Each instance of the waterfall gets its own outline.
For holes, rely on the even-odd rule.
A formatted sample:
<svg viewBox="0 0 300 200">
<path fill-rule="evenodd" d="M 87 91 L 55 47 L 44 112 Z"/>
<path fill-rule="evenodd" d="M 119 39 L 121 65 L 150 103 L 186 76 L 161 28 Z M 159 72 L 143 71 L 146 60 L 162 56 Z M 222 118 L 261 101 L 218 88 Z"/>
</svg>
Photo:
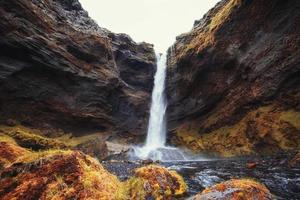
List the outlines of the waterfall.
<svg viewBox="0 0 300 200">
<path fill-rule="evenodd" d="M 152 94 L 152 99 L 150 113 L 150 117 L 148 126 L 147 137 L 144 146 L 140 147 L 134 147 L 134 153 L 138 158 L 145 159 L 149 158 L 155 160 L 185 160 L 183 153 L 179 149 L 172 147 L 166 147 L 166 115 L 167 102 L 165 92 L 165 86 L 167 58 L 166 54 L 158 54 L 157 57 L 157 68 L 156 73 L 154 79 L 154 86 Z"/>
<path fill-rule="evenodd" d="M 152 149 L 160 148 L 165 146 L 166 138 L 166 122 L 165 115 L 167 104 L 165 96 L 165 88 L 166 66 L 166 56 L 165 54 L 161 54 L 157 56 L 157 70 L 154 79 L 154 86 L 152 94 L 152 100 L 150 112 L 150 118 L 149 122 L 146 142 L 145 147 Z"/>
</svg>

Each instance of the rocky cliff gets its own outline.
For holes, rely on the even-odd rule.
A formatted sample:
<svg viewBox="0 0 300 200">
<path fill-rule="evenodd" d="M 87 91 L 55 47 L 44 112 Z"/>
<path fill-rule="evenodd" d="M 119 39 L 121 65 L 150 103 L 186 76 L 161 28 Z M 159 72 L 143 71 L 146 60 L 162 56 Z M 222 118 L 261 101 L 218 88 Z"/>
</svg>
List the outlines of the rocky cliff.
<svg viewBox="0 0 300 200">
<path fill-rule="evenodd" d="M 8 119 L 19 122 L 24 125 L 40 129 L 52 136 L 61 130 L 65 132 L 71 132 L 76 135 L 86 134 L 93 131 L 105 131 L 141 135 L 146 132 L 148 113 L 154 73 L 156 68 L 153 45 L 145 43 L 136 43 L 128 36 L 124 34 L 115 34 L 97 25 L 88 15 L 77 0 L 13 0 L 0 2 L 0 47 L 1 51 L 0 58 L 0 116 L 2 123 Z"/>
<path fill-rule="evenodd" d="M 262 153 L 269 153 L 297 149 L 300 145 L 300 105 L 300 62 L 300 2 L 296 0 L 283 1 L 279 0 L 270 1 L 266 0 L 222 0 L 200 20 L 195 22 L 193 29 L 189 32 L 178 36 L 174 45 L 169 49 L 167 89 L 169 105 L 167 110 L 168 116 L 170 139 L 173 143 L 186 146 L 195 150 L 219 154 L 227 156 L 249 154 L 257 152 Z"/>
</svg>

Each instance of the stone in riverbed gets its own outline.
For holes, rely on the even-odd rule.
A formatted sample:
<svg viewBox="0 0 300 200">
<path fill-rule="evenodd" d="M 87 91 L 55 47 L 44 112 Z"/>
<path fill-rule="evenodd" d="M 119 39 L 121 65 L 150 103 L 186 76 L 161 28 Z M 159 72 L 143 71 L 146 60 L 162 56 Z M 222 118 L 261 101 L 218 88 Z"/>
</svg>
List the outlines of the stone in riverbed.
<svg viewBox="0 0 300 200">
<path fill-rule="evenodd" d="M 92 139 L 94 140 L 89 140 L 83 143 L 76 146 L 75 149 L 82 151 L 84 153 L 97 158 L 97 159 L 102 160 L 108 156 L 108 151 L 106 143 L 103 139 L 99 137 L 100 138 Z"/>
<path fill-rule="evenodd" d="M 155 162 L 151 159 L 145 159 L 147 160 L 143 160 L 140 162 L 144 165 L 154 164 L 152 163 Z"/>
<path fill-rule="evenodd" d="M 228 181 L 217 184 L 211 187 L 207 188 L 199 194 L 191 198 L 190 200 L 244 200 L 272 200 L 273 198 L 271 193 L 270 192 L 264 185 L 253 180 L 247 179 L 233 179 Z"/>
<path fill-rule="evenodd" d="M 259 162 L 248 162 L 246 165 L 248 169 L 253 169 L 257 167 L 258 163 Z"/>
<path fill-rule="evenodd" d="M 187 191 L 187 187 L 183 179 L 177 172 L 169 170 L 163 167 L 155 165 L 148 165 L 150 166 L 143 167 L 136 169 L 133 177 L 127 181 L 128 188 L 130 188 L 130 199 L 162 199 L 170 200 L 182 195 Z"/>
</svg>

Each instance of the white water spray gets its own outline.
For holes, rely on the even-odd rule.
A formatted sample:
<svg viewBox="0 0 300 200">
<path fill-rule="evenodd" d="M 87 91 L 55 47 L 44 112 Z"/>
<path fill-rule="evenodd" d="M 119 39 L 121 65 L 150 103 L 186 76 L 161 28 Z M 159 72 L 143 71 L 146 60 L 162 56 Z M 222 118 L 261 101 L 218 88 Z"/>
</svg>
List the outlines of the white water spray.
<svg viewBox="0 0 300 200">
<path fill-rule="evenodd" d="M 165 147 L 166 139 L 166 119 L 165 112 L 166 114 L 167 103 L 165 95 L 166 64 L 167 58 L 165 54 L 161 54 L 157 56 L 157 70 L 154 79 L 154 86 L 152 94 L 152 100 L 150 114 L 150 118 L 148 128 L 147 136 L 145 145 L 142 147 L 135 147 L 134 150 L 135 155 L 140 158 L 143 159 L 149 158 L 155 160 L 184 160 L 184 156 L 182 152 L 175 148 L 171 147 Z"/>
</svg>

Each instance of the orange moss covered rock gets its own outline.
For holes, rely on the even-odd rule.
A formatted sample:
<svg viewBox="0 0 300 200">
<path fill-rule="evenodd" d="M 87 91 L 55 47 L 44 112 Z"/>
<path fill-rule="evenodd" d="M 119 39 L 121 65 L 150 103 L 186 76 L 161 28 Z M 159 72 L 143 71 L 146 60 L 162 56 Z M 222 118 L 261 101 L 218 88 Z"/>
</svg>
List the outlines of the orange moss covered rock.
<svg viewBox="0 0 300 200">
<path fill-rule="evenodd" d="M 273 199 L 273 198 L 269 190 L 262 184 L 252 180 L 246 179 L 233 179 L 228 181 L 217 184 L 209 188 L 206 188 L 204 191 L 190 199 L 193 200 L 221 200 L 219 199 L 226 200 L 269 200 Z"/>
<path fill-rule="evenodd" d="M 296 167 L 300 167 L 300 152 L 298 152 L 288 163 L 289 167 L 293 168 Z"/>
<path fill-rule="evenodd" d="M 186 187 L 183 178 L 174 171 L 171 171 L 163 167 L 151 165 L 136 169 L 134 176 L 125 182 L 121 182 L 117 177 L 105 170 L 99 162 L 91 157 L 78 151 L 53 149 L 38 151 L 29 150 L 19 146 L 12 138 L 0 135 L 0 200 L 30 200 L 34 199 L 47 200 L 59 200 L 76 199 L 80 200 L 84 199 L 97 200 L 125 200 L 129 199 L 142 200 L 149 198 L 169 200 L 181 195 L 185 193 Z"/>
<path fill-rule="evenodd" d="M 18 158 L 28 153 L 28 150 L 25 149 L 18 146 L 14 144 L 9 142 L 3 141 L 0 140 L 0 169 L 4 166 L 9 164 L 13 162 Z"/>
<path fill-rule="evenodd" d="M 150 165 L 148 166 L 139 168 L 135 170 L 135 176 L 128 180 L 127 184 L 129 188 L 129 193 L 130 199 L 141 199 L 153 198 L 157 200 L 163 199 L 165 200 L 169 199 L 173 199 L 174 197 L 183 195 L 187 191 L 187 187 L 183 179 L 177 172 L 169 170 L 163 167 L 154 165 Z"/>
<path fill-rule="evenodd" d="M 0 199 L 7 200 L 14 199 L 19 200 L 40 199 L 44 200 L 51 199 L 118 199 L 120 193 L 118 191 L 121 187 L 121 182 L 113 175 L 108 172 L 94 159 L 79 152 L 71 152 L 53 154 L 53 156 L 44 157 L 27 162 L 17 162 L 1 171 L 0 190 Z"/>
</svg>

